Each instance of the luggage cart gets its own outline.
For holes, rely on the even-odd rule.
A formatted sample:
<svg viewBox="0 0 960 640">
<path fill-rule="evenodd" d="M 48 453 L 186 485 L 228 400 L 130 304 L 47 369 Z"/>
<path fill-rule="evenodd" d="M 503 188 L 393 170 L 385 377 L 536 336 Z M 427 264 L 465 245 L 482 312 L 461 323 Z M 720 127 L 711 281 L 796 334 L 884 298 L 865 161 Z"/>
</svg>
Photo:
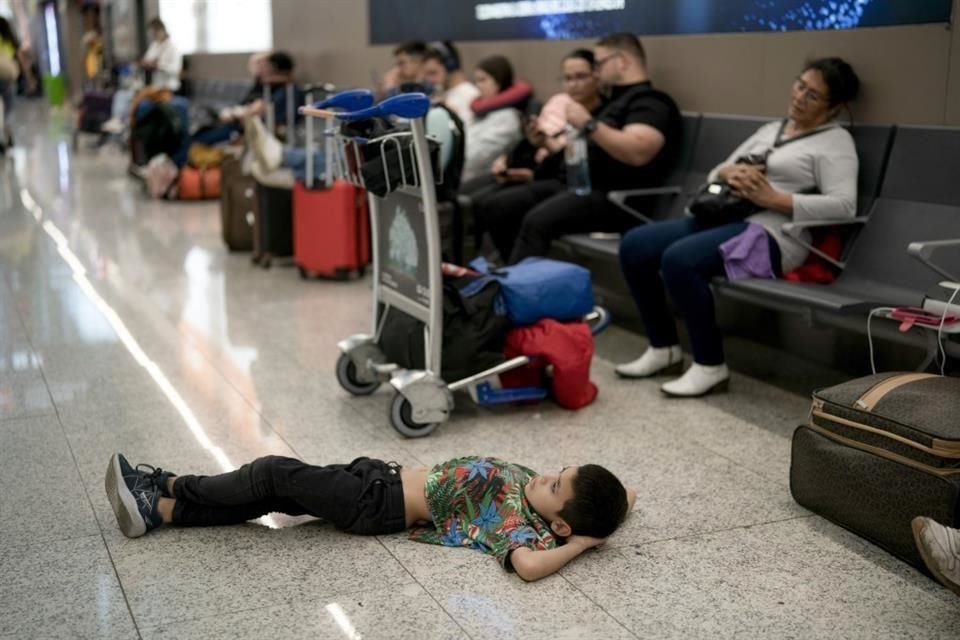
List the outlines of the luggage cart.
<svg viewBox="0 0 960 640">
<path fill-rule="evenodd" d="M 337 343 L 341 353 L 336 365 L 337 382 L 354 396 L 371 395 L 386 381 L 396 390 L 389 408 L 389 422 L 402 435 L 412 438 L 427 436 L 448 419 L 454 406 L 453 392 L 464 389 L 478 404 L 495 404 L 545 398 L 548 393 L 543 388 L 495 389 L 490 379 L 531 362 L 527 356 L 515 357 L 469 377 L 449 383 L 441 378 L 441 362 L 443 327 L 443 287 L 441 267 L 441 249 L 434 176 L 425 129 L 425 117 L 431 105 L 428 97 L 421 93 L 400 94 L 374 105 L 373 95 L 364 89 L 344 92 L 302 110 L 305 115 L 327 119 L 330 151 L 336 177 L 366 189 L 361 169 L 364 146 L 375 143 L 382 145 L 380 156 L 387 184 L 398 177 L 389 173 L 400 171 L 399 186 L 382 198 L 368 193 L 372 240 L 373 290 L 372 334 L 356 334 Z M 424 323 L 425 370 L 408 370 L 388 361 L 378 344 L 388 314 L 395 308 Z M 329 125 L 335 120 L 353 122 L 376 117 L 396 117 L 409 119 L 409 130 L 393 131 L 373 140 L 345 136 Z M 608 313 L 598 308 L 588 318 L 596 334 L 610 323 Z M 390 151 L 397 152 L 398 168 L 389 168 L 387 156 Z"/>
</svg>

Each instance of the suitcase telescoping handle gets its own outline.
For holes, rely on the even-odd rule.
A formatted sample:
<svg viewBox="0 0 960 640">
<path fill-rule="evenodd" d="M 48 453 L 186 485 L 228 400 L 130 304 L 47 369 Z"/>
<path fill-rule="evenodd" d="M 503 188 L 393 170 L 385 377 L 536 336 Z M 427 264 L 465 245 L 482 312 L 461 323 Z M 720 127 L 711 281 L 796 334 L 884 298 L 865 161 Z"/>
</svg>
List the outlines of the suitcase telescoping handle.
<svg viewBox="0 0 960 640">
<path fill-rule="evenodd" d="M 305 130 L 306 170 L 305 185 L 308 189 L 313 187 L 315 170 L 314 161 L 314 154 L 315 136 L 313 118 L 307 116 Z M 333 182 L 333 165 L 334 141 L 330 134 L 333 126 L 333 118 L 327 117 L 322 130 L 324 137 L 324 151 L 325 167 L 324 176 L 325 186 L 330 186 Z M 314 87 L 308 86 L 306 93 L 306 105 L 299 110 L 301 114 L 311 107 L 325 110 L 330 106 L 338 106 L 336 96 L 329 97 L 322 101 L 314 103 Z M 340 103 L 354 104 L 369 104 L 373 99 L 372 94 L 367 90 L 344 91 L 340 95 L 349 94 L 347 98 L 341 98 Z M 323 91 L 327 93 L 334 91 L 334 85 L 328 83 L 321 86 Z"/>
<path fill-rule="evenodd" d="M 263 100 L 266 111 L 265 112 L 265 124 L 267 129 L 270 133 L 275 135 L 276 131 L 275 112 L 271 94 L 270 84 L 266 83 L 263 86 Z"/>
</svg>

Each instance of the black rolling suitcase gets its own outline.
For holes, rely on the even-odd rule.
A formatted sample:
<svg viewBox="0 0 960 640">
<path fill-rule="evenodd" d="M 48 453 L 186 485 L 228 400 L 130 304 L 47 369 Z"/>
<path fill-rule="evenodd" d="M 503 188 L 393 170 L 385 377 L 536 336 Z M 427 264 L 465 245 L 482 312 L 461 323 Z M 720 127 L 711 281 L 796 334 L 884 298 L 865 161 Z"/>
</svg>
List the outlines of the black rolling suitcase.
<svg viewBox="0 0 960 640">
<path fill-rule="evenodd" d="M 268 186 L 257 182 L 256 189 L 258 201 L 258 211 L 255 219 L 252 261 L 266 269 L 271 267 L 274 258 L 285 258 L 293 256 L 293 193 L 291 188 Z"/>
<path fill-rule="evenodd" d="M 256 190 L 258 202 L 258 209 L 254 226 L 253 249 L 252 261 L 268 270 L 272 265 L 273 259 L 292 257 L 294 253 L 293 238 L 293 180 L 288 186 L 276 186 L 257 181 Z M 290 147 L 294 136 L 294 124 L 296 117 L 296 91 L 294 85 L 288 83 L 285 87 L 286 95 L 286 145 Z M 277 128 L 270 87 L 264 86 L 264 101 L 268 105 L 266 116 L 268 131 L 275 132 Z"/>
<path fill-rule="evenodd" d="M 791 491 L 796 502 L 878 545 L 916 567 L 926 571 L 912 536 L 911 521 L 915 516 L 926 516 L 951 527 L 960 525 L 960 379 L 919 373 L 883 373 L 854 380 L 815 392 L 809 425 L 797 427 L 793 437 L 790 476 Z"/>
</svg>

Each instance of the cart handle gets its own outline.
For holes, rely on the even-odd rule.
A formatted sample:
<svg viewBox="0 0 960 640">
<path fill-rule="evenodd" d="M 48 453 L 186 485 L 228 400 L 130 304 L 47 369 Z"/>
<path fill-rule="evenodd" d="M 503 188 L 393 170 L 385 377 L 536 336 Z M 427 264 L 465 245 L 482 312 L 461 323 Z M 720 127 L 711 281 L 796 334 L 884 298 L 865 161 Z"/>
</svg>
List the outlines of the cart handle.
<svg viewBox="0 0 960 640">
<path fill-rule="evenodd" d="M 340 92 L 323 100 L 316 102 L 310 106 L 300 108 L 300 113 L 306 115 L 314 115 L 314 112 L 320 111 L 327 112 L 333 109 L 339 108 L 349 112 L 370 108 L 373 105 L 374 99 L 373 93 L 369 90 L 365 89 L 354 89 Z"/>
<path fill-rule="evenodd" d="M 404 93 L 386 99 L 376 105 L 356 111 L 331 113 L 323 109 L 305 108 L 301 111 L 306 115 L 311 115 L 325 117 L 332 115 L 341 121 L 356 121 L 369 119 L 375 117 L 383 117 L 396 116 L 404 118 L 420 118 L 426 115 L 430 107 L 430 98 L 422 93 Z"/>
</svg>

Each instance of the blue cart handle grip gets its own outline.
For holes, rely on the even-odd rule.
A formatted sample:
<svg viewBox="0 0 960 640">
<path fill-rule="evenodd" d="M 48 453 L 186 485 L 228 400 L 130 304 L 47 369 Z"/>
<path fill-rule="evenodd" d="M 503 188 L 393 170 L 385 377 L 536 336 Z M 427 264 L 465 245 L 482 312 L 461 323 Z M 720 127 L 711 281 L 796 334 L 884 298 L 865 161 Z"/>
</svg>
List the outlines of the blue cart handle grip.
<svg viewBox="0 0 960 640">
<path fill-rule="evenodd" d="M 383 117 L 396 116 L 404 118 L 420 118 L 425 116 L 430 107 L 430 98 L 422 93 L 404 93 L 386 99 L 374 106 L 357 111 L 337 113 L 335 117 L 344 121 L 355 121 L 369 119 L 375 117 Z"/>
<path fill-rule="evenodd" d="M 354 89 L 340 92 L 321 101 L 315 103 L 313 107 L 317 109 L 331 109 L 338 108 L 348 112 L 360 110 L 368 108 L 374 104 L 374 95 L 369 89 Z"/>
</svg>

